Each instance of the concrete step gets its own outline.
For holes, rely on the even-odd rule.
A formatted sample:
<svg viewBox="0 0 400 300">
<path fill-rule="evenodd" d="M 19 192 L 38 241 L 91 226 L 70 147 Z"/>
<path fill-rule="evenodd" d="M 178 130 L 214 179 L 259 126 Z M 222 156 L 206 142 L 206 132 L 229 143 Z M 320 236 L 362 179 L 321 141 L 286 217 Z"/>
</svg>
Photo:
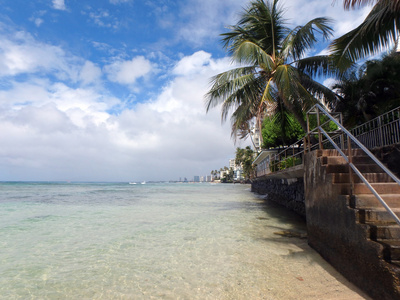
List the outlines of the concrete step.
<svg viewBox="0 0 400 300">
<path fill-rule="evenodd" d="M 370 235 L 370 239 L 375 241 L 380 240 L 380 241 L 385 240 L 399 240 L 400 238 L 400 226 L 397 224 L 393 224 L 389 225 L 370 225 L 370 231 L 369 229 Z"/>
<path fill-rule="evenodd" d="M 356 166 L 358 170 L 362 173 L 382 173 L 382 170 L 378 165 L 374 164 L 357 164 Z M 328 164 L 327 166 L 326 164 L 326 172 L 329 173 L 349 173 L 349 168 L 348 164 L 341 164 L 337 165 L 331 164 L 333 165 Z"/>
<path fill-rule="evenodd" d="M 335 165 L 336 164 L 347 164 L 347 163 L 346 159 L 342 156 L 323 156 L 321 157 L 320 157 L 322 164 L 326 165 L 329 164 Z M 375 163 L 370 157 L 366 156 L 362 155 L 364 156 L 356 156 L 352 157 L 352 160 L 353 164 L 357 165 L 358 164 L 375 164 Z"/>
<path fill-rule="evenodd" d="M 392 178 L 388 175 L 385 173 L 364 173 L 363 175 L 370 183 L 385 182 L 394 182 Z M 349 173 L 332 173 L 332 183 L 349 183 L 350 181 L 350 177 Z M 362 182 L 360 178 L 355 174 L 353 174 L 353 179 L 355 183 L 360 183 Z"/>
<path fill-rule="evenodd" d="M 363 224 L 370 224 L 381 225 L 396 224 L 395 220 L 393 218 L 389 213 L 384 207 L 378 207 L 376 208 L 371 208 L 359 209 L 358 212 L 358 221 Z M 391 208 L 394 213 L 399 217 L 400 217 L 400 208 Z"/>
<path fill-rule="evenodd" d="M 321 150 L 316 150 L 317 152 L 317 156 L 340 156 L 340 152 L 335 149 L 323 149 Z M 364 151 L 360 149 L 352 149 L 351 152 L 352 156 L 359 156 L 366 155 Z M 344 150 L 342 150 L 344 154 L 348 155 L 349 153 L 350 152 L 346 149 Z"/>
<path fill-rule="evenodd" d="M 349 206 L 353 208 L 360 209 L 381 208 L 383 207 L 379 200 L 372 194 L 358 194 L 351 197 L 350 196 L 349 202 Z M 383 194 L 381 195 L 380 195 L 385 202 L 391 209 L 400 208 L 400 195 L 398 194 Z"/>
<path fill-rule="evenodd" d="M 380 243 L 384 246 L 383 255 L 385 260 L 389 262 L 397 263 L 400 262 L 400 240 L 394 239 L 395 240 L 387 239 L 379 239 L 376 241 Z"/>
<path fill-rule="evenodd" d="M 334 183 L 333 186 L 339 193 L 343 195 L 354 194 L 372 194 L 372 192 L 365 183 L 355 183 L 353 193 L 351 193 L 351 185 L 348 183 Z M 378 182 L 380 183 L 371 183 L 371 185 L 379 195 L 388 194 L 400 194 L 400 185 L 394 182 L 390 182 L 382 183 Z"/>
<path fill-rule="evenodd" d="M 324 149 L 322 150 L 316 150 L 317 152 L 317 156 L 340 156 L 339 152 L 335 149 Z M 356 156 L 365 155 L 364 151 L 360 149 L 352 149 L 352 156 Z M 348 150 L 343 150 L 344 154 L 348 155 Z"/>
</svg>

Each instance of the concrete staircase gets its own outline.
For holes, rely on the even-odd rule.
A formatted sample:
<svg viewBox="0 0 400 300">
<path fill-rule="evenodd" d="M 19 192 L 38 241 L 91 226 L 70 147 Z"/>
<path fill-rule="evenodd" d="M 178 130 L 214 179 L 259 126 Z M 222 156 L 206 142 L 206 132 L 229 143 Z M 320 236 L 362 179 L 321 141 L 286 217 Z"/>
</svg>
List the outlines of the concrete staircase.
<svg viewBox="0 0 400 300">
<path fill-rule="evenodd" d="M 314 154 L 310 153 L 308 160 L 308 171 L 304 174 L 308 193 L 306 197 L 308 232 L 309 230 L 309 242 L 314 248 L 343 274 L 375 299 L 400 299 L 400 227 L 379 201 L 353 171 L 351 176 L 349 166 L 342 156 L 335 150 L 316 150 Z M 400 186 L 388 175 L 370 158 L 363 154 L 362 150 L 352 149 L 352 155 L 354 164 L 397 216 L 400 216 Z M 350 185 L 350 175 L 354 180 L 354 185 Z"/>
<path fill-rule="evenodd" d="M 352 174 L 354 181 L 354 185 L 353 192 L 350 182 L 349 166 L 343 157 L 335 150 L 318 150 L 318 155 L 328 174 L 331 174 L 333 187 L 342 195 L 347 196 L 349 209 L 355 209 L 356 218 L 359 223 L 367 226 L 368 235 L 366 238 L 383 245 L 383 258 L 386 262 L 400 266 L 400 227 L 369 189 L 356 174 Z M 388 175 L 382 171 L 380 167 L 367 156 L 363 154 L 362 150 L 356 149 L 352 149 L 353 163 L 362 173 L 397 216 L 400 216 L 400 186 Z"/>
</svg>

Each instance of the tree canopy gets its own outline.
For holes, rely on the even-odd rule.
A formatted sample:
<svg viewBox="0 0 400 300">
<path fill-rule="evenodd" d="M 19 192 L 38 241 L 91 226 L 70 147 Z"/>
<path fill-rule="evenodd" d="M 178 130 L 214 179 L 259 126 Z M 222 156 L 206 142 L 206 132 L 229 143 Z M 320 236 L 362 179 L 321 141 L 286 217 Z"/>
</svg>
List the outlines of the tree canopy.
<svg viewBox="0 0 400 300">
<path fill-rule="evenodd" d="M 243 170 L 243 174 L 245 178 L 246 179 L 250 179 L 253 171 L 253 166 L 252 164 L 254 160 L 255 152 L 251 149 L 250 145 L 245 148 L 237 148 L 236 151 L 235 161 L 236 165 L 241 166 L 242 166 Z"/>
<path fill-rule="evenodd" d="M 335 110 L 343 113 L 345 126 L 350 127 L 363 123 L 372 119 L 383 113 L 400 106 L 400 56 L 394 52 L 385 56 L 381 59 L 367 61 L 358 68 L 347 73 L 334 87 L 341 98 Z"/>
</svg>

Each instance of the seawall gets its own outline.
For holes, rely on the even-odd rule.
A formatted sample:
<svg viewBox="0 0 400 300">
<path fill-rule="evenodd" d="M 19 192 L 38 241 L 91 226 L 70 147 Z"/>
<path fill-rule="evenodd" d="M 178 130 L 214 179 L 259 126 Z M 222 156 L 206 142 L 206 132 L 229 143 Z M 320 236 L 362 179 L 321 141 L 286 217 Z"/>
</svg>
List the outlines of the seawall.
<svg viewBox="0 0 400 300">
<path fill-rule="evenodd" d="M 305 208 L 304 193 L 304 182 L 303 178 L 281 179 L 274 179 L 258 178 L 253 180 L 251 186 L 252 191 L 261 195 L 265 195 L 265 199 L 272 201 L 284 206 L 290 210 L 295 212 L 304 217 L 306 216 Z"/>
</svg>

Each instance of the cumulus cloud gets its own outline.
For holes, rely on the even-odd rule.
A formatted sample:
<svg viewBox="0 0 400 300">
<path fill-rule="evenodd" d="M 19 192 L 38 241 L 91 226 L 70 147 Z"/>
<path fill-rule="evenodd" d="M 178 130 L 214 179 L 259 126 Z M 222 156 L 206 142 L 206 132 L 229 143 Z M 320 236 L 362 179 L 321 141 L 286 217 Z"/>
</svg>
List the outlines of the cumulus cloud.
<svg viewBox="0 0 400 300">
<path fill-rule="evenodd" d="M 211 54 L 204 51 L 198 51 L 192 55 L 187 57 L 182 58 L 176 65 L 174 69 L 173 68 L 173 73 L 179 75 L 189 75 L 193 73 L 196 73 L 200 67 L 204 66 L 209 64 L 211 60 Z"/>
<path fill-rule="evenodd" d="M 0 92 L 0 126 L 5 129 L 0 132 L 0 143 L 7 145 L 0 150 L 0 163 L 4 171 L 0 176 L 0 180 L 17 178 L 23 180 L 167 180 L 208 174 L 210 170 L 227 164 L 234 151 L 234 146 L 230 138 L 230 124 L 221 125 L 219 109 L 212 110 L 209 114 L 205 113 L 203 94 L 207 91 L 210 77 L 226 69 L 230 64 L 228 59 L 214 59 L 207 53 L 202 51 L 184 57 L 176 63 L 175 77 L 164 86 L 161 93 L 152 100 L 139 104 L 116 115 L 109 113 L 112 107 L 119 104 L 119 100 L 91 88 L 72 88 L 60 83 L 51 84 L 44 80 L 28 83 L 14 83 L 10 90 Z"/>
<path fill-rule="evenodd" d="M 101 68 L 96 65 L 92 62 L 88 61 L 86 61 L 83 66 L 79 73 L 79 78 L 83 83 L 84 84 L 88 84 L 98 81 L 102 74 Z"/>
<path fill-rule="evenodd" d="M 122 84 L 126 85 L 130 85 L 135 84 L 138 79 L 146 75 L 151 72 L 152 68 L 151 62 L 142 56 L 137 56 L 130 60 L 125 61 L 123 60 L 119 60 L 109 65 L 105 66 L 104 69 L 108 76 L 109 80 Z"/>
<path fill-rule="evenodd" d="M 15 31 L 8 29 L 0 32 L 0 77 L 15 76 L 23 74 L 40 74 L 44 75 L 51 74 L 61 80 L 74 82 L 78 80 L 87 80 L 87 78 L 79 78 L 79 72 L 83 76 L 84 71 L 88 76 L 90 66 L 87 62 L 64 51 L 61 47 L 52 45 L 37 41 L 32 35 L 24 31 Z M 92 65 L 92 76 L 94 76 L 95 69 Z M 84 68 L 82 71 L 80 64 L 83 64 Z"/>
<path fill-rule="evenodd" d="M 31 73 L 43 70 L 49 70 L 58 65 L 59 57 L 64 55 L 64 51 L 60 48 L 36 42 L 30 35 L 24 32 L 16 32 L 13 39 L 4 38 L 0 39 L 0 75 L 16 75 L 22 73 Z"/>
<path fill-rule="evenodd" d="M 66 8 L 64 0 L 52 0 L 53 6 L 54 9 L 61 10 L 66 10 Z"/>
</svg>

